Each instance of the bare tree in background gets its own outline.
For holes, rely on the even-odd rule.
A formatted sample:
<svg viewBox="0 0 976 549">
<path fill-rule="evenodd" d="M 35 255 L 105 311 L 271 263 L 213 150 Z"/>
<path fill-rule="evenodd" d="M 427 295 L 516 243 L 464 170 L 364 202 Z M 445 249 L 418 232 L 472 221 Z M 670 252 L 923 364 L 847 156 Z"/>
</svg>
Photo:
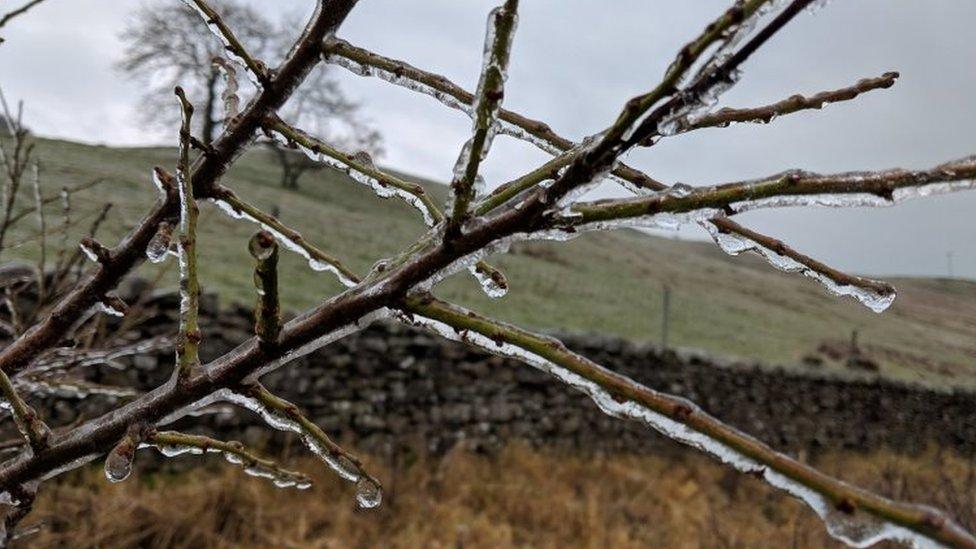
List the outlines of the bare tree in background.
<svg viewBox="0 0 976 549">
<path fill-rule="evenodd" d="M 121 37 L 126 46 L 123 57 L 117 64 L 118 69 L 148 86 L 139 111 L 147 123 L 170 128 L 179 122 L 179 114 L 170 108 L 173 88 L 180 83 L 187 91 L 189 100 L 203 109 L 197 116 L 194 129 L 203 145 L 211 145 L 216 134 L 227 122 L 226 117 L 234 115 L 234 109 L 221 108 L 222 98 L 234 98 L 239 91 L 253 91 L 253 82 L 230 75 L 233 80 L 220 82 L 228 74 L 223 69 L 227 52 L 225 45 L 205 26 L 199 25 L 199 17 L 192 7 L 176 3 L 152 3 L 139 9 Z M 308 76 L 306 85 L 294 92 L 280 112 L 283 119 L 310 129 L 344 147 L 377 155 L 382 152 L 379 134 L 361 119 L 358 104 L 346 97 L 325 65 L 318 65 Z M 301 28 L 303 23 L 295 17 L 287 17 L 277 26 L 264 15 L 247 5 L 230 0 L 219 0 L 213 4 L 244 46 L 257 57 L 274 63 L 288 52 L 292 44 L 287 42 L 295 29 Z M 271 140 L 265 140 L 281 170 L 281 186 L 296 189 L 302 174 L 320 169 L 322 165 Z"/>
<path fill-rule="evenodd" d="M 566 348 L 560 341 L 488 317 L 441 300 L 432 293 L 441 279 L 469 270 L 490 296 L 502 298 L 508 285 L 501 273 L 483 260 L 492 253 L 504 253 L 511 242 L 539 239 L 565 240 L 586 232 L 624 227 L 657 227 L 699 223 L 727 253 L 756 252 L 780 269 L 809 275 L 835 294 L 851 296 L 880 313 L 896 296 L 891 285 L 843 273 L 732 220 L 743 211 L 790 206 L 890 206 L 908 199 L 976 188 L 976 156 L 953 160 L 927 169 L 818 174 L 799 170 L 708 187 L 668 186 L 620 161 L 622 154 L 683 132 L 738 123 L 760 123 L 892 86 L 898 74 L 889 73 L 837 89 L 751 108 L 711 110 L 722 94 L 740 78 L 744 62 L 815 1 L 738 0 L 682 48 L 657 85 L 627 101 L 610 125 L 578 143 L 557 135 L 547 124 L 501 108 L 519 0 L 508 0 L 491 12 L 478 88 L 473 94 L 440 76 L 334 38 L 357 0 L 319 0 L 310 21 L 285 60 L 273 71 L 245 48 L 232 27 L 204 0 L 185 0 L 198 9 L 231 53 L 258 88 L 209 146 L 192 135 L 192 101 L 177 87 L 181 120 L 176 177 L 160 167 L 153 171 L 160 199 L 125 239 L 112 249 L 86 238 L 81 247 L 94 264 L 88 275 L 43 318 L 0 352 L 0 388 L 23 435 L 20 454 L 0 464 L 0 492 L 8 507 L 8 534 L 29 511 L 39 482 L 102 457 L 108 479 L 119 482 L 129 476 L 137 449 L 153 446 L 169 457 L 190 453 L 216 453 L 281 487 L 308 488 L 308 477 L 257 455 L 238 443 L 162 430 L 169 423 L 222 400 L 255 411 L 274 429 L 292 432 L 339 477 L 357 484 L 357 503 L 366 508 L 381 504 L 381 486 L 351 454 L 336 444 L 297 407 L 262 387 L 261 376 L 382 318 L 391 318 L 528 364 L 586 394 L 608 415 L 639 422 L 675 440 L 693 446 L 808 503 L 838 540 L 861 547 L 885 540 L 976 548 L 976 539 L 939 510 L 891 500 L 835 479 L 712 417 L 689 401 L 645 387 Z M 11 383 L 72 332 L 76 323 L 94 310 L 125 311 L 109 294 L 144 258 L 159 262 L 178 254 L 182 303 L 172 380 L 103 416 L 53 434 Z M 313 67 L 324 61 L 421 92 L 472 117 L 472 134 L 458 155 L 448 208 L 443 209 L 420 187 L 380 170 L 362 155 L 341 149 L 282 120 L 279 113 Z M 316 160 L 341 168 L 381 197 L 402 200 L 421 212 L 429 231 L 394 257 L 379 260 L 369 272 L 359 273 L 232 191 L 221 178 L 259 133 L 267 133 Z M 210 201 L 232 217 L 262 226 L 247 245 L 254 259 L 258 301 L 254 338 L 205 365 L 199 359 L 197 248 L 198 200 Z M 347 288 L 283 325 L 279 311 L 278 245 L 304 256 L 312 269 L 337 276 Z M 556 158 L 487 194 L 480 188 L 480 166 L 498 133 L 525 139 Z M 605 182 L 624 185 L 634 197 L 584 202 L 585 191 Z M 179 225 L 175 252 L 169 247 L 174 225 Z"/>
</svg>

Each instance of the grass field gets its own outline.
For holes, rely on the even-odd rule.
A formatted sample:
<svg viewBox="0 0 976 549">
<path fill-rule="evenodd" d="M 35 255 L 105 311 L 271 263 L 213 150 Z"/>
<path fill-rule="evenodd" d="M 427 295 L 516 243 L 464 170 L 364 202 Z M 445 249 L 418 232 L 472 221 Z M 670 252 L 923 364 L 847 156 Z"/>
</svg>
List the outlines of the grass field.
<svg viewBox="0 0 976 549">
<path fill-rule="evenodd" d="M 781 274 L 754 257 L 728 257 L 711 244 L 650 237 L 630 230 L 607 234 L 589 234 L 569 243 L 540 243 L 518 246 L 512 253 L 492 261 L 507 273 L 513 290 L 502 300 L 487 299 L 469 276 L 455 276 L 438 288 L 441 295 L 497 317 L 537 328 L 603 332 L 637 340 L 657 340 L 660 334 L 662 286 L 672 287 L 671 344 L 792 365 L 824 343 L 842 345 L 857 328 L 864 351 L 881 364 L 882 376 L 940 386 L 976 387 L 976 282 L 960 280 L 895 279 L 901 294 L 890 311 L 878 316 L 850 299 L 831 297 L 816 283 L 797 275 Z M 379 199 L 343 175 L 327 171 L 307 177 L 297 192 L 277 187 L 278 170 L 260 150 L 245 156 L 223 182 L 243 197 L 265 209 L 280 208 L 281 220 L 301 229 L 305 236 L 361 272 L 424 232 L 417 211 L 399 202 Z M 149 174 L 153 164 L 172 166 L 174 151 L 166 149 L 119 149 L 40 139 L 36 155 L 42 162 L 42 182 L 47 194 L 98 177 L 106 181 L 74 198 L 74 234 L 79 234 L 106 200 L 115 204 L 100 240 L 111 244 L 138 220 L 155 197 Z M 205 205 L 201 220 L 202 279 L 206 290 L 219 292 L 224 300 L 252 301 L 250 262 L 245 243 L 255 227 L 225 217 L 212 206 Z M 291 309 L 305 308 L 341 289 L 330 276 L 305 269 L 299 257 L 287 253 L 282 267 L 284 304 Z M 3 257 L 32 258 L 36 253 L 35 229 L 28 219 L 11 240 L 23 242 Z M 50 225 L 59 219 L 58 204 L 47 209 Z M 176 272 L 172 264 L 165 283 L 174 287 Z M 429 183 L 432 193 L 445 195 L 445 187 Z M 824 368 L 841 368 L 830 362 Z"/>
<path fill-rule="evenodd" d="M 378 547 L 488 548 L 503 547 L 628 547 L 709 548 L 785 547 L 802 548 L 841 547 L 828 537 L 820 520 L 804 505 L 749 476 L 742 475 L 689 451 L 677 456 L 630 456 L 588 457 L 533 450 L 515 444 L 493 458 L 458 450 L 437 461 L 421 459 L 394 467 L 379 459 L 369 459 L 372 471 L 386 482 L 387 496 L 382 507 L 372 511 L 356 511 L 351 486 L 325 473 L 322 465 L 307 458 L 286 461 L 288 465 L 312 472 L 316 483 L 309 491 L 278 490 L 265 480 L 251 478 L 214 456 L 184 476 L 137 474 L 122 484 L 109 484 L 95 466 L 77 471 L 42 488 L 35 511 L 24 524 L 44 523 L 42 532 L 24 539 L 20 547 L 70 547 L 80 549 L 102 547 L 190 548 L 271 547 L 298 548 Z M 912 457 L 887 454 L 832 454 L 819 457 L 815 463 L 828 472 L 899 499 L 928 503 L 944 509 L 970 530 L 976 527 L 976 464 L 956 454 L 931 451 Z M 200 463 L 203 458 L 186 457 L 178 461 Z"/>
</svg>

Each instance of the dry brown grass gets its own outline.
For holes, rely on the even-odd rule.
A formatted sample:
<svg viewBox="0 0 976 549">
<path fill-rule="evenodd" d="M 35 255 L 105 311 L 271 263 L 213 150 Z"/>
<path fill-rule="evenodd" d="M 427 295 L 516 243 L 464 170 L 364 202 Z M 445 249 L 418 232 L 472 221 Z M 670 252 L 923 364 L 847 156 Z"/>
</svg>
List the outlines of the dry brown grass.
<svg viewBox="0 0 976 549">
<path fill-rule="evenodd" d="M 500 547 L 821 547 L 833 545 L 812 513 L 796 501 L 771 490 L 757 480 L 730 471 L 697 455 L 582 457 L 512 446 L 494 458 L 458 451 L 438 460 L 420 460 L 406 467 L 373 466 L 386 481 L 389 494 L 381 509 L 370 513 L 354 510 L 352 488 L 328 476 L 312 461 L 294 463 L 316 472 L 317 483 L 310 491 L 278 490 L 225 464 L 194 470 L 184 475 L 143 475 L 118 485 L 110 485 L 92 468 L 45 487 L 29 522 L 45 521 L 47 528 L 22 542 L 20 546 L 43 547 Z M 968 527 L 976 526 L 976 471 L 973 460 L 932 451 L 920 456 L 836 454 L 817 460 L 825 470 L 895 496 L 933 503 L 950 509 Z"/>
</svg>

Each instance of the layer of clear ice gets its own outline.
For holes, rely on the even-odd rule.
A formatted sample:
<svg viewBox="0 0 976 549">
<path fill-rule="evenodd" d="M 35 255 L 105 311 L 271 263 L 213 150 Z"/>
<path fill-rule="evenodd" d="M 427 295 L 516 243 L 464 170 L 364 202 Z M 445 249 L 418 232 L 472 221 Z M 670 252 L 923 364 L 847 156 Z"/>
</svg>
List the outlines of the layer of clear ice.
<svg viewBox="0 0 976 549">
<path fill-rule="evenodd" d="M 469 270 L 479 283 L 486 295 L 494 299 L 502 298 L 507 294 L 508 288 L 500 284 L 492 277 L 490 273 L 484 273 L 476 264 L 468 267 Z"/>
<path fill-rule="evenodd" d="M 380 488 L 371 481 L 356 464 L 340 453 L 335 452 L 302 426 L 299 422 L 293 419 L 281 411 L 269 408 L 256 399 L 223 388 L 215 396 L 219 399 L 236 405 L 251 411 L 260 417 L 270 426 L 275 429 L 296 434 L 307 448 L 341 478 L 357 485 L 357 501 L 364 507 L 373 507 L 379 504 L 381 497 Z M 362 486 L 374 486 L 377 494 L 364 496 L 366 503 L 376 501 L 375 505 L 363 505 L 360 495 Z"/>
<path fill-rule="evenodd" d="M 256 224 L 271 234 L 287 249 L 305 258 L 311 270 L 330 272 L 346 287 L 353 287 L 358 283 L 349 278 L 340 270 L 336 266 L 313 257 L 303 244 L 294 240 L 280 232 L 276 228 L 257 219 L 238 209 L 230 203 L 220 199 L 210 199 L 212 203 L 231 218 L 248 221 Z"/>
<path fill-rule="evenodd" d="M 116 446 L 107 456 L 104 463 L 104 474 L 107 480 L 114 483 L 121 482 L 125 480 L 131 475 L 135 453 L 135 448 L 125 448 L 125 442 Z"/>
<path fill-rule="evenodd" d="M 320 152 L 305 146 L 301 143 L 293 141 L 278 131 L 270 130 L 270 135 L 277 141 L 287 148 L 295 147 L 311 160 L 325 164 L 348 175 L 357 182 L 371 189 L 378 197 L 386 199 L 395 197 L 413 206 L 422 214 L 425 224 L 429 227 L 434 225 L 435 221 L 434 215 L 420 198 L 405 190 L 385 184 L 368 173 L 359 169 L 357 165 L 340 161 Z M 361 166 L 369 170 L 376 170 L 370 158 L 367 166 Z M 364 151 L 356 154 L 353 158 L 360 158 Z"/>
<path fill-rule="evenodd" d="M 431 97 L 451 108 L 464 112 L 470 116 L 473 111 L 472 107 L 468 104 L 460 101 L 452 95 L 439 90 L 433 87 L 397 73 L 362 64 L 337 54 L 328 54 L 323 57 L 326 62 L 342 67 L 359 76 L 368 77 L 376 77 L 393 84 Z"/>
<path fill-rule="evenodd" d="M 779 196 L 734 202 L 729 205 L 737 214 L 760 209 L 794 207 L 806 207 L 815 206 L 837 208 L 876 207 L 889 207 L 911 199 L 928 197 L 956 192 L 976 189 L 976 180 L 968 179 L 959 181 L 939 182 L 899 187 L 893 191 L 890 199 L 879 195 L 867 193 L 831 193 Z M 870 177 L 878 177 L 879 174 L 865 172 L 847 174 L 837 177 L 847 177 L 854 183 Z"/>
<path fill-rule="evenodd" d="M 747 251 L 755 252 L 766 260 L 769 264 L 782 271 L 789 273 L 800 273 L 819 282 L 831 293 L 838 296 L 852 296 L 876 313 L 881 313 L 889 307 L 897 296 L 894 292 L 881 292 L 872 288 L 840 283 L 792 258 L 778 253 L 749 238 L 736 234 L 722 232 L 713 224 L 707 221 L 701 221 L 701 225 L 712 237 L 715 242 L 722 250 L 731 255 L 738 255 Z"/>
<path fill-rule="evenodd" d="M 162 222 L 157 232 L 147 245 L 146 254 L 147 259 L 152 263 L 157 264 L 163 262 L 171 254 L 171 248 L 173 232 L 172 226 L 167 222 Z"/>
<path fill-rule="evenodd" d="M 226 125 L 230 125 L 233 119 L 237 117 L 240 113 L 240 99 L 238 95 L 239 87 L 236 70 L 233 64 L 228 62 L 222 58 L 214 59 L 214 66 L 218 68 L 224 77 L 225 87 L 221 95 L 224 105 L 224 119 Z"/>
<path fill-rule="evenodd" d="M 202 455 L 206 453 L 220 454 L 227 462 L 240 467 L 247 475 L 268 480 L 277 488 L 293 488 L 304 490 L 311 487 L 311 481 L 305 475 L 295 474 L 260 463 L 245 459 L 237 452 L 211 446 L 204 451 L 201 447 L 192 445 L 178 445 L 149 442 L 140 445 L 140 449 L 152 447 L 164 456 L 172 458 L 187 455 Z M 242 451 L 244 447 L 238 443 L 231 442 L 227 445 L 235 446 Z M 108 476 L 108 461 L 106 461 L 106 476 Z"/>
</svg>

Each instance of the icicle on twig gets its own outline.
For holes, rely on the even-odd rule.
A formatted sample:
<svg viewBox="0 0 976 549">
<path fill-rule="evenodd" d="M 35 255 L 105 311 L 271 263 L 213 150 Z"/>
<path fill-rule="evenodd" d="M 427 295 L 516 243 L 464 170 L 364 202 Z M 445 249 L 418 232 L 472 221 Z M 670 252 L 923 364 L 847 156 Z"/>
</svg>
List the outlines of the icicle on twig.
<svg viewBox="0 0 976 549">
<path fill-rule="evenodd" d="M 365 508 L 377 507 L 382 501 L 382 484 L 366 471 L 361 461 L 331 440 L 320 427 L 303 415 L 297 406 L 273 394 L 257 382 L 242 386 L 238 391 L 224 391 L 221 396 L 225 400 L 255 412 L 270 426 L 278 430 L 292 432 L 298 435 L 307 448 L 343 479 L 356 484 L 358 506 Z"/>
<path fill-rule="evenodd" d="M 761 234 L 736 224 L 729 224 L 727 219 L 718 217 L 701 224 L 721 249 L 730 255 L 738 255 L 749 250 L 759 255 L 779 270 L 792 273 L 798 272 L 817 281 L 835 295 L 851 296 L 879 314 L 889 307 L 896 297 L 896 289 L 886 282 L 846 274 L 791 248 L 781 241 Z"/>
<path fill-rule="evenodd" d="M 224 122 L 227 127 L 231 126 L 240 113 L 240 99 L 238 95 L 239 87 L 236 70 L 232 64 L 222 57 L 215 57 L 212 62 L 214 66 L 218 68 L 224 77 L 225 83 L 225 88 L 221 95 L 224 105 Z"/>
<path fill-rule="evenodd" d="M 166 457 L 174 457 L 186 454 L 220 453 L 228 463 L 240 466 L 250 476 L 268 479 L 278 488 L 295 488 L 301 490 L 308 489 L 312 484 L 311 479 L 303 473 L 285 469 L 272 460 L 261 457 L 249 450 L 239 441 L 221 441 L 206 436 L 185 434 L 173 431 L 151 431 L 146 435 L 143 445 L 154 447 Z"/>
<path fill-rule="evenodd" d="M 473 104 L 473 135 L 463 146 L 455 165 L 451 186 L 453 199 L 445 232 L 445 239 L 456 238 L 460 233 L 461 227 L 470 215 L 469 207 L 482 191 L 483 183 L 479 175 L 480 164 L 488 155 L 497 129 L 495 123 L 502 105 L 512 43 L 517 21 L 518 0 L 509 0 L 490 12 L 484 47 L 484 57 L 478 86 Z"/>
<path fill-rule="evenodd" d="M 104 473 L 107 480 L 116 483 L 126 480 L 131 474 L 136 452 L 146 437 L 149 426 L 137 423 L 129 426 L 124 436 L 107 455 L 104 462 Z"/>
</svg>

